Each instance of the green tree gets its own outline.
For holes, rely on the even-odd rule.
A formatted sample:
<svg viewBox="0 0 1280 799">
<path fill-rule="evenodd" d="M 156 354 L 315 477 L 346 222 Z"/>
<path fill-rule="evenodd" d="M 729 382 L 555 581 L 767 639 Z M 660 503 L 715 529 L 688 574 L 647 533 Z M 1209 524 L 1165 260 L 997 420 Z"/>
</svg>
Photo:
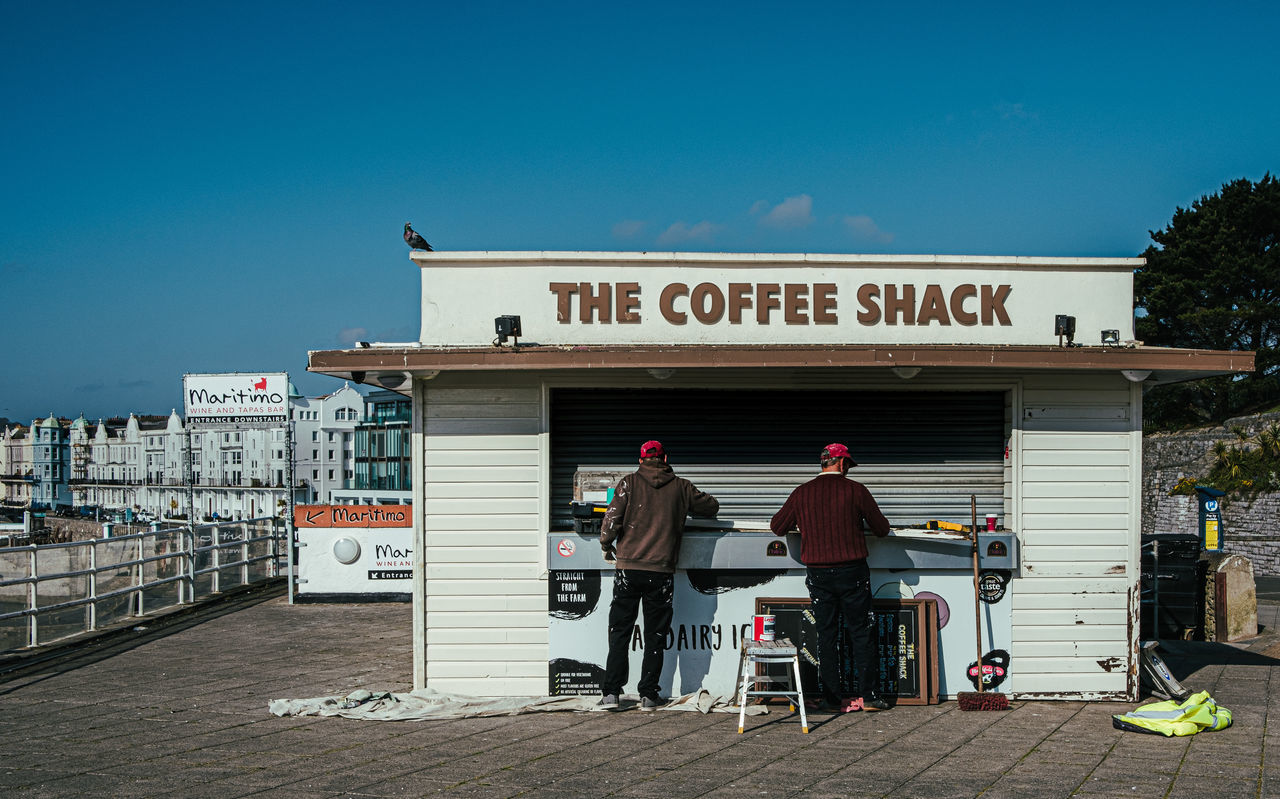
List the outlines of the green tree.
<svg viewBox="0 0 1280 799">
<path fill-rule="evenodd" d="M 1147 262 L 1135 272 L 1135 302 L 1139 309 L 1136 336 L 1147 344 L 1202 349 L 1256 351 L 1256 373 L 1243 377 L 1220 377 L 1157 388 L 1149 393 L 1145 406 L 1148 421 L 1155 427 L 1176 427 L 1220 421 L 1232 415 L 1262 409 L 1280 400 L 1280 246 L 1280 182 L 1268 173 L 1256 183 L 1244 178 L 1223 185 L 1220 191 L 1193 202 L 1190 209 L 1178 208 L 1166 229 L 1149 232 L 1154 243 L 1143 254 Z"/>
</svg>

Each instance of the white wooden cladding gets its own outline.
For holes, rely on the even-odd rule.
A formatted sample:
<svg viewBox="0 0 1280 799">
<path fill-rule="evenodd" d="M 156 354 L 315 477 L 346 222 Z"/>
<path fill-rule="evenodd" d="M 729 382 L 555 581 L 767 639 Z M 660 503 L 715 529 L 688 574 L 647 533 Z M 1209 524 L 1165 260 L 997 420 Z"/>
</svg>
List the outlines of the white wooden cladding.
<svg viewBox="0 0 1280 799">
<path fill-rule="evenodd" d="M 1015 582 L 1010 689 L 1019 696 L 1137 699 L 1128 666 L 1135 654 L 1131 616 L 1136 613 L 1138 507 L 1134 497 L 1140 488 L 1140 397 L 1119 374 L 1082 376 L 1029 375 L 1024 377 L 1017 449 L 1020 505 L 1018 517 L 1022 548 L 1022 578 Z"/>
<path fill-rule="evenodd" d="M 424 456 L 420 498 L 423 504 L 426 582 L 425 640 L 426 680 L 436 690 L 482 695 L 538 695 L 546 692 L 547 640 L 546 582 L 542 579 L 543 525 L 541 514 L 541 434 L 544 429 L 540 387 L 525 380 L 523 386 L 426 387 L 423 393 Z"/>
</svg>

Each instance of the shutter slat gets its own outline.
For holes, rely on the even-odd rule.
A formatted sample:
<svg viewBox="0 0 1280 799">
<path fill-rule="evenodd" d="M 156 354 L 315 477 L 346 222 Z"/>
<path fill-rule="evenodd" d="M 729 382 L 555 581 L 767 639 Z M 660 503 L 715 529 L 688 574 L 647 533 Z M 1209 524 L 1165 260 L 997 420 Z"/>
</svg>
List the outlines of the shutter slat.
<svg viewBox="0 0 1280 799">
<path fill-rule="evenodd" d="M 977 495 L 979 514 L 1004 512 L 1004 476 L 1005 402 L 1003 392 L 890 392 L 646 389 L 554 389 L 551 398 L 552 518 L 554 526 L 568 526 L 574 474 L 579 470 L 627 472 L 636 468 L 639 444 L 651 437 L 663 441 L 675 471 L 721 501 L 721 518 L 756 521 L 771 518 L 794 487 L 816 475 L 821 447 L 836 440 L 847 444 L 859 464 L 850 475 L 870 488 L 892 525 L 908 525 L 935 519 L 968 521 L 970 494 Z"/>
</svg>

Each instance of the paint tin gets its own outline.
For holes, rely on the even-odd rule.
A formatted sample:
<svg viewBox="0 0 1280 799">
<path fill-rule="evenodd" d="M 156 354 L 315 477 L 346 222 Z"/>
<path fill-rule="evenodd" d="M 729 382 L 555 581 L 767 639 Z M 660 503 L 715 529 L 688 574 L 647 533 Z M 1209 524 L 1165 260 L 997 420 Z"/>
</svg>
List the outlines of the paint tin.
<svg viewBox="0 0 1280 799">
<path fill-rule="evenodd" d="M 755 640 L 764 641 L 773 641 L 775 638 L 775 616 L 772 614 L 758 614 L 753 617 L 753 636 Z"/>
<path fill-rule="evenodd" d="M 986 527 L 987 531 L 995 531 L 996 529 L 997 516 L 994 514 L 988 514 L 986 517 Z"/>
</svg>

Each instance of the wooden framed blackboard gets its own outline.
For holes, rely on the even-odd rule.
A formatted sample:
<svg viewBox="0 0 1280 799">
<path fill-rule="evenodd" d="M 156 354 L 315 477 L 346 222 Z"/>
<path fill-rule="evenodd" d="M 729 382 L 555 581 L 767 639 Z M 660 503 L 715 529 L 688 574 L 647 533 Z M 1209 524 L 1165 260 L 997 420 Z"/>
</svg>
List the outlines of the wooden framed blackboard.
<svg viewBox="0 0 1280 799">
<path fill-rule="evenodd" d="M 938 619 L 936 599 L 874 599 L 878 643 L 879 693 L 887 697 L 896 697 L 896 704 L 911 705 L 936 704 L 939 700 L 938 659 L 937 655 Z M 787 637 L 797 646 L 801 665 L 801 678 L 806 694 L 819 697 L 822 687 L 819 683 L 816 627 L 808 598 L 756 598 L 756 613 L 775 614 L 775 633 L 778 638 Z M 840 637 L 843 670 L 841 676 L 842 685 L 834 692 L 845 697 L 862 694 L 850 667 L 849 644 L 843 631 Z M 759 673 L 785 679 L 786 664 L 761 664 Z"/>
</svg>

